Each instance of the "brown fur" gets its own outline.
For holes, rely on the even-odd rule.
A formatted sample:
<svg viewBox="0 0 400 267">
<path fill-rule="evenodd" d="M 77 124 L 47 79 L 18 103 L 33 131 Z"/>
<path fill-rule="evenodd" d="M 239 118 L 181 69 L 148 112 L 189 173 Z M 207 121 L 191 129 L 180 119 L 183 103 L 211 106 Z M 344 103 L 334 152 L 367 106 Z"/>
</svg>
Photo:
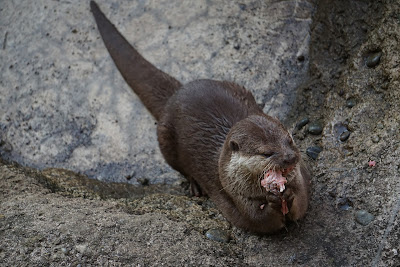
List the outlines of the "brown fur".
<svg viewBox="0 0 400 267">
<path fill-rule="evenodd" d="M 92 0 L 91 8 L 105 44 L 118 68 L 127 82 L 158 121 L 157 131 L 160 148 L 168 164 L 188 178 L 192 185 L 192 191 L 196 194 L 208 194 L 227 219 L 235 225 L 244 229 L 261 233 L 271 233 L 284 227 L 286 218 L 296 220 L 304 216 L 308 205 L 308 174 L 300 158 L 300 154 L 288 132 L 278 120 L 264 114 L 256 103 L 252 94 L 242 87 L 234 83 L 209 80 L 197 80 L 182 86 L 173 78 L 156 68 L 144 59 L 125 39 L 107 19 Z M 276 195 L 267 192 L 260 184 L 264 171 L 273 168 L 280 170 L 296 166 L 287 177 L 288 181 L 286 189 L 282 195 Z M 281 211 L 281 202 L 283 198 L 288 202 L 289 214 L 285 217 Z M 266 204 L 264 209 L 259 208 L 262 204 Z"/>
</svg>

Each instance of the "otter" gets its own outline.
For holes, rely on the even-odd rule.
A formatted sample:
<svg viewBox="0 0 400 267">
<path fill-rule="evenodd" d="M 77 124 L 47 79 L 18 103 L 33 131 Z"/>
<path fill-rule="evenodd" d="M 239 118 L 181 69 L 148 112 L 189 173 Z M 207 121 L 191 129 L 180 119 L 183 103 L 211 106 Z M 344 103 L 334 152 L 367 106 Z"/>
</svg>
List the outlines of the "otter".
<svg viewBox="0 0 400 267">
<path fill-rule="evenodd" d="M 279 120 L 265 114 L 257 104 L 252 94 L 240 85 L 228 81 L 196 80 L 183 85 L 174 78 L 153 66 L 136 51 L 105 16 L 94 1 L 90 1 L 90 6 L 103 41 L 118 69 L 127 83 L 138 96 L 157 121 L 157 134 L 160 149 L 167 163 L 189 180 L 191 193 L 196 196 L 208 195 L 227 220 L 234 225 L 245 230 L 258 233 L 273 233 L 283 228 L 287 220 L 296 221 L 305 215 L 309 201 L 309 173 L 294 142 L 292 137 Z M 278 171 L 287 179 L 283 192 L 267 190 L 260 185 L 267 171 Z"/>
</svg>

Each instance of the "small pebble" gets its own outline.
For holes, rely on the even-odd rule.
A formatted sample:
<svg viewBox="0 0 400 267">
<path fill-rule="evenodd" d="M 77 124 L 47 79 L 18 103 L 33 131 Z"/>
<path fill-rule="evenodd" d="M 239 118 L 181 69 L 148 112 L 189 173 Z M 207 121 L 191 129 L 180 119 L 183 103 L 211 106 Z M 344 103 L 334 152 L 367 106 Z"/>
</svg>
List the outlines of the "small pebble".
<svg viewBox="0 0 400 267">
<path fill-rule="evenodd" d="M 355 106 L 356 104 L 356 100 L 354 98 L 350 98 L 346 100 L 346 107 L 351 108 Z"/>
<path fill-rule="evenodd" d="M 63 247 L 62 249 L 61 247 L 61 250 L 63 254 L 67 254 L 68 250 L 67 249 Z"/>
<path fill-rule="evenodd" d="M 384 124 L 383 126 L 382 122 L 378 122 L 377 125 L 378 130 L 379 129 L 383 129 L 384 128 Z"/>
<path fill-rule="evenodd" d="M 344 131 L 340 136 L 340 138 L 339 136 L 340 141 L 344 142 L 345 141 L 349 138 L 350 134 L 350 131 Z"/>
<path fill-rule="evenodd" d="M 306 153 L 309 157 L 315 160 L 317 159 L 319 154 L 322 150 L 322 148 L 318 146 L 314 146 L 307 148 Z"/>
<path fill-rule="evenodd" d="M 211 229 L 206 232 L 206 237 L 211 240 L 219 242 L 225 243 L 229 242 L 230 238 L 229 234 L 223 230 L 219 229 Z"/>
<path fill-rule="evenodd" d="M 356 212 L 355 216 L 355 220 L 360 224 L 364 226 L 368 225 L 373 219 L 374 221 L 374 216 L 365 210 L 360 210 Z"/>
<path fill-rule="evenodd" d="M 239 4 L 239 8 L 242 10 L 245 10 L 247 6 L 245 5 L 247 4 Z"/>
<path fill-rule="evenodd" d="M 395 257 L 396 255 L 397 257 L 398 253 L 397 249 L 393 248 L 395 249 L 392 249 L 392 252 Z"/>
<path fill-rule="evenodd" d="M 367 56 L 365 61 L 367 66 L 371 68 L 376 66 L 380 63 L 380 59 L 382 55 L 382 52 L 375 52 L 377 53 L 373 53 L 368 56 Z"/>
<path fill-rule="evenodd" d="M 345 156 L 348 156 L 346 157 L 353 155 L 353 151 L 347 150 L 345 152 Z"/>
<path fill-rule="evenodd" d="M 309 119 L 310 118 L 306 117 L 302 119 L 296 124 L 296 128 L 299 130 L 305 126 L 305 125 L 309 123 Z"/>
<path fill-rule="evenodd" d="M 339 209 L 345 211 L 347 211 L 351 209 L 352 207 L 352 203 L 348 198 L 344 197 L 345 198 L 340 198 L 338 202 Z"/>
<path fill-rule="evenodd" d="M 347 211 L 351 209 L 351 206 L 348 204 L 344 204 L 338 207 L 340 208 L 340 209 L 344 211 Z"/>
<path fill-rule="evenodd" d="M 309 125 L 308 130 L 309 133 L 314 135 L 318 135 L 322 133 L 323 129 L 322 125 L 319 123 L 313 123 Z"/>
<path fill-rule="evenodd" d="M 373 137 L 372 135 L 372 142 L 377 143 L 380 141 L 380 137 L 378 135 L 374 135 Z"/>
<path fill-rule="evenodd" d="M 305 59 L 304 55 L 299 55 L 297 58 L 297 60 L 301 62 L 305 60 Z"/>
</svg>

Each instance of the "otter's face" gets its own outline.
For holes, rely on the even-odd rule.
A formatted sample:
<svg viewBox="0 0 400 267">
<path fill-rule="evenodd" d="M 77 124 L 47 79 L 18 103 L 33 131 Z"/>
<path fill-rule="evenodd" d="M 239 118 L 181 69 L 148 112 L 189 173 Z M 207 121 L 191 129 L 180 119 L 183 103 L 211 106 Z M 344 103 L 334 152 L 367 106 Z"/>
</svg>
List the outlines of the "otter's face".
<svg viewBox="0 0 400 267">
<path fill-rule="evenodd" d="M 279 121 L 266 115 L 264 116 L 252 116 L 238 123 L 232 129 L 224 145 L 228 145 L 228 149 L 225 148 L 224 153 L 230 154 L 228 162 L 225 162 L 224 171 L 226 176 L 229 177 L 223 184 L 224 188 L 229 188 L 236 194 L 253 195 L 257 192 L 265 193 L 265 189 L 261 187 L 260 181 L 268 170 L 282 171 L 283 176 L 288 179 L 288 183 L 290 183 L 291 174 L 300 159 L 300 155 L 299 151 L 295 145 L 292 137 Z"/>
<path fill-rule="evenodd" d="M 291 185 L 298 185 L 299 168 L 300 155 L 299 151 L 295 145 L 292 137 L 284 127 L 278 120 L 266 115 L 260 115 L 258 116 L 251 116 L 246 119 L 239 122 L 232 128 L 227 137 L 219 163 L 220 178 L 223 189 L 230 195 L 234 197 L 237 207 L 244 213 L 251 217 L 263 216 L 263 211 L 266 217 L 268 212 L 264 210 L 265 204 L 269 203 L 268 199 L 272 197 L 277 198 L 276 203 L 278 203 L 275 208 L 279 210 L 282 197 L 287 197 L 293 199 Z M 274 196 L 261 186 L 261 181 L 268 170 L 281 171 L 283 176 L 287 179 L 287 190 L 280 196 Z M 281 212 L 277 217 L 284 217 Z"/>
</svg>

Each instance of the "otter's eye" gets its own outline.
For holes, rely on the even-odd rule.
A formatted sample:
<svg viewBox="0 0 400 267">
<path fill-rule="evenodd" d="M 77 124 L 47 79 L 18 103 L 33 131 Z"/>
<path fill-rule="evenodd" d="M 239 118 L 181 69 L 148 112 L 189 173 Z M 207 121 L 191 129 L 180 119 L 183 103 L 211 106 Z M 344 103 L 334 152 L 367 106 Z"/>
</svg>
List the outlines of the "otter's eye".
<svg viewBox="0 0 400 267">
<path fill-rule="evenodd" d="M 267 158 L 269 158 L 275 154 L 274 152 L 266 152 L 268 153 L 263 153 L 262 155 Z"/>
</svg>

